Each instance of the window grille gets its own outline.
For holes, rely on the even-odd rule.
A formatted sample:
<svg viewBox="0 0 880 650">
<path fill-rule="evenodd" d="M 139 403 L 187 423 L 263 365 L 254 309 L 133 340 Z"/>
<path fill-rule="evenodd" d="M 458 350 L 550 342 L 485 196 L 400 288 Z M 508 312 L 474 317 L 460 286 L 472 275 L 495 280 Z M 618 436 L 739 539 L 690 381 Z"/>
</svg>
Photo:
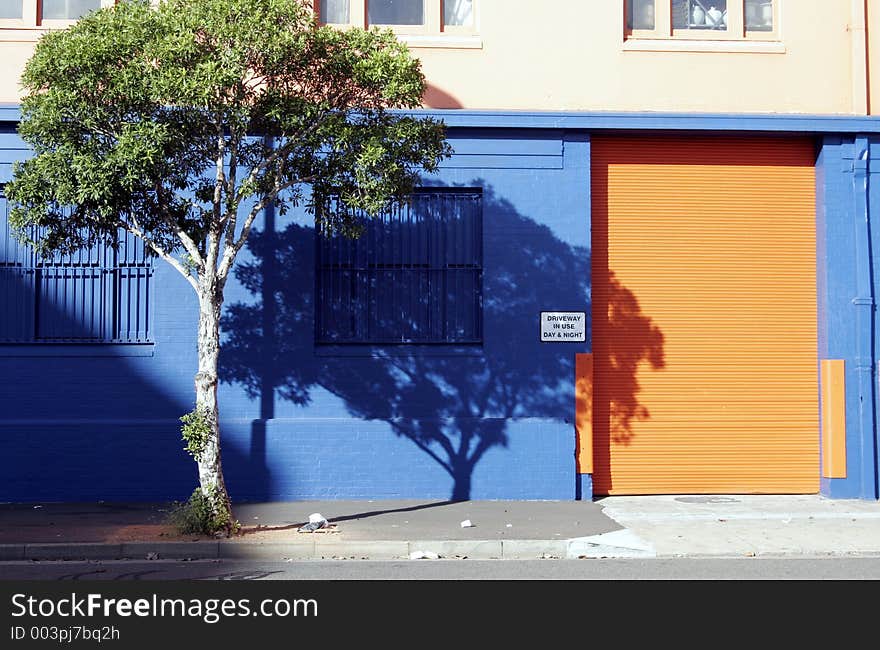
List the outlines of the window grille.
<svg viewBox="0 0 880 650">
<path fill-rule="evenodd" d="M 152 295 L 152 258 L 146 254 L 144 242 L 129 233 L 120 230 L 118 247 L 101 244 L 66 255 L 57 254 L 42 256 L 13 237 L 8 220 L 8 203 L 0 194 L 0 343 L 152 343 L 150 316 Z"/>
<path fill-rule="evenodd" d="M 316 314 L 316 340 L 324 344 L 473 344 L 482 342 L 482 194 L 478 189 L 417 191 L 403 206 L 394 206 L 373 218 L 357 212 L 353 216 L 363 228 L 362 235 L 354 240 L 338 234 L 317 233 Z"/>
</svg>

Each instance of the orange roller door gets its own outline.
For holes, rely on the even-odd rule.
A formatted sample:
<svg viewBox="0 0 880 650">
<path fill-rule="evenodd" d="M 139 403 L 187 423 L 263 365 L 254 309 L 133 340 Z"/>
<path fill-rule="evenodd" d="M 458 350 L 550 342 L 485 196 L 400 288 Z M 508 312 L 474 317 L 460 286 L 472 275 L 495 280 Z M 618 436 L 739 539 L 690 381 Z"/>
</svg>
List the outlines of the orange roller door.
<svg viewBox="0 0 880 650">
<path fill-rule="evenodd" d="M 747 493 L 813 493 L 818 491 L 819 457 L 816 323 L 814 147 L 811 140 L 784 138 L 700 137 L 602 137 L 592 139 L 593 425 L 595 494 Z"/>
</svg>

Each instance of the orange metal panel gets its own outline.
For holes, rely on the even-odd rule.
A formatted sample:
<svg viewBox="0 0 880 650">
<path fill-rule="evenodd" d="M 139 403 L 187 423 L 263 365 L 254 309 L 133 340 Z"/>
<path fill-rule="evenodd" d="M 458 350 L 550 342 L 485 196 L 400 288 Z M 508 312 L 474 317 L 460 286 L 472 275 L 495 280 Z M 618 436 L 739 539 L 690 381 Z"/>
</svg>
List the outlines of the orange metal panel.
<svg viewBox="0 0 880 650">
<path fill-rule="evenodd" d="M 817 493 L 819 452 L 816 352 L 814 149 L 812 140 L 775 137 L 651 137 L 605 136 L 592 139 L 592 254 L 594 386 L 593 394 L 594 492 L 599 494 L 678 493 Z"/>
<path fill-rule="evenodd" d="M 845 360 L 820 360 L 821 391 L 822 433 L 822 460 L 823 476 L 827 478 L 846 478 L 846 440 L 845 403 Z"/>
<path fill-rule="evenodd" d="M 592 418 L 593 380 L 593 354 L 587 353 L 585 354 L 576 354 L 576 405 L 577 465 L 577 474 L 593 474 L 593 441 Z"/>
</svg>

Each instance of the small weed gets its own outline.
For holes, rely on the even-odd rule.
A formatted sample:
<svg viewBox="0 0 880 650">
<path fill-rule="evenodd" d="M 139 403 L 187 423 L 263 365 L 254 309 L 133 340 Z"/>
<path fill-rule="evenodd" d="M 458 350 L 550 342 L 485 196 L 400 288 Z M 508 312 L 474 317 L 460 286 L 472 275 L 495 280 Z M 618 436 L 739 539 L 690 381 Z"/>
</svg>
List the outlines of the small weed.
<svg viewBox="0 0 880 650">
<path fill-rule="evenodd" d="M 229 530 L 233 533 L 238 532 L 241 527 L 239 521 L 232 521 L 230 526 L 230 517 L 228 512 L 215 513 L 210 500 L 198 486 L 186 502 L 173 502 L 167 518 L 168 523 L 174 527 L 179 534 L 191 534 L 212 535 Z"/>
</svg>

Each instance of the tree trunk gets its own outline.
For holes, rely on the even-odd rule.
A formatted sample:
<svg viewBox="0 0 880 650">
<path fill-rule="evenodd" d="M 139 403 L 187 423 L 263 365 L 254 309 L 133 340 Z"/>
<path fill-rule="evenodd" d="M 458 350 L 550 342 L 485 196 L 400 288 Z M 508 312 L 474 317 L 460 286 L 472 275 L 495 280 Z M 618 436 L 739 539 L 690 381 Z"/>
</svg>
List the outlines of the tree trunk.
<svg viewBox="0 0 880 650">
<path fill-rule="evenodd" d="M 454 482 L 450 501 L 468 501 L 471 497 L 471 490 L 473 467 L 466 459 L 464 461 L 453 463 L 453 480 Z"/>
<path fill-rule="evenodd" d="M 195 377 L 196 411 L 204 417 L 209 428 L 207 439 L 197 458 L 200 485 L 204 495 L 210 502 L 218 531 L 228 534 L 234 531 L 235 524 L 222 470 L 220 447 L 219 412 L 217 398 L 220 312 L 222 303 L 222 293 L 213 288 L 202 292 L 199 298 L 200 308 L 197 345 L 198 353 L 198 371 Z"/>
</svg>

